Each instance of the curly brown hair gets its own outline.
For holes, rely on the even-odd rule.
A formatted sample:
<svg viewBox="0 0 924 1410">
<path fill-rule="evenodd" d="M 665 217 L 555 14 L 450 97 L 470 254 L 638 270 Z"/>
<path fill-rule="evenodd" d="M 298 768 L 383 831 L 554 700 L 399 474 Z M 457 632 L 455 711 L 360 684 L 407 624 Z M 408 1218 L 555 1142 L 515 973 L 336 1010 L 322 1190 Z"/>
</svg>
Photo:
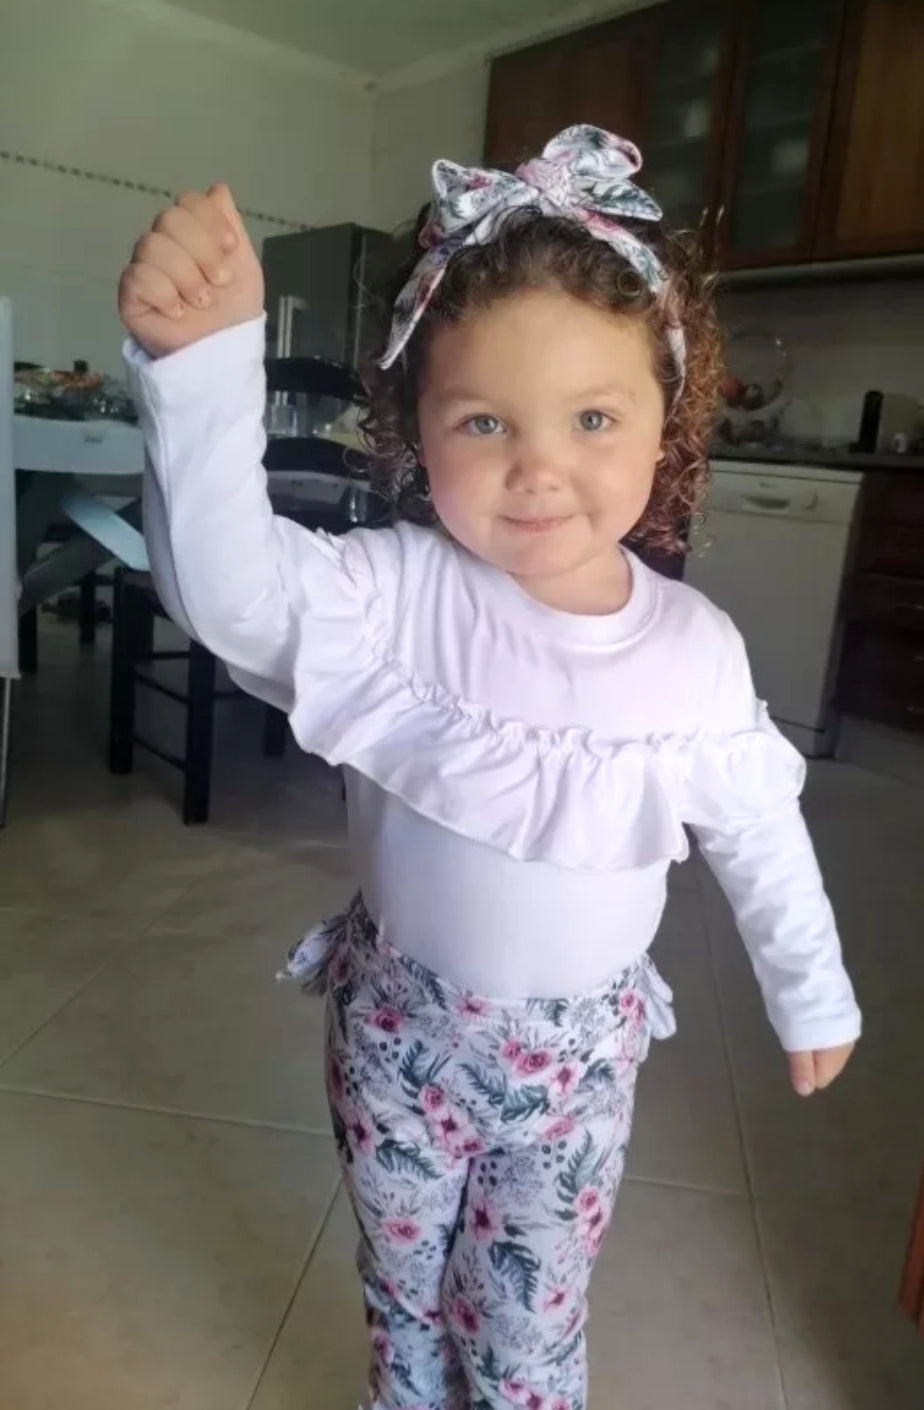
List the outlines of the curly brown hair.
<svg viewBox="0 0 924 1410">
<path fill-rule="evenodd" d="M 439 523 L 430 501 L 426 471 L 418 459 L 417 403 L 430 335 L 437 323 L 460 321 L 467 312 L 528 288 L 557 288 L 621 316 L 642 319 L 649 331 L 655 372 L 664 392 L 666 409 L 661 453 L 647 507 L 628 538 L 638 548 L 669 553 L 683 551 L 690 522 L 700 505 L 708 483 L 708 446 L 718 405 L 722 368 L 721 344 L 712 291 L 714 279 L 704 271 L 695 240 L 647 222 L 625 220 L 625 226 L 653 249 L 667 272 L 666 301 L 681 322 L 686 340 L 686 370 L 683 388 L 676 396 L 678 373 L 666 337 L 664 306 L 622 256 L 575 222 L 527 207 L 512 211 L 491 243 L 464 248 L 451 256 L 437 292 L 402 355 L 389 370 L 370 362 L 364 370 L 367 401 L 360 423 L 374 463 L 372 473 L 376 486 L 391 498 L 400 517 L 428 525 Z M 396 294 L 410 273 L 410 266 L 395 283 Z"/>
</svg>

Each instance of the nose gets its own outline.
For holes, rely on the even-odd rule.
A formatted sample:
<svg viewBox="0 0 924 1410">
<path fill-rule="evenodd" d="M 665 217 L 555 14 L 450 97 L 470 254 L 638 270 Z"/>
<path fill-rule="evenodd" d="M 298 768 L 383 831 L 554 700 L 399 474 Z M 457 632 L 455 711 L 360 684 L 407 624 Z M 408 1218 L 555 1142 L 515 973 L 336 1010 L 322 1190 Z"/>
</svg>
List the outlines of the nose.
<svg viewBox="0 0 924 1410">
<path fill-rule="evenodd" d="M 563 468 L 559 457 L 555 455 L 553 447 L 535 442 L 518 442 L 508 470 L 506 487 L 513 492 L 535 494 L 554 492 L 561 488 L 563 477 Z"/>
</svg>

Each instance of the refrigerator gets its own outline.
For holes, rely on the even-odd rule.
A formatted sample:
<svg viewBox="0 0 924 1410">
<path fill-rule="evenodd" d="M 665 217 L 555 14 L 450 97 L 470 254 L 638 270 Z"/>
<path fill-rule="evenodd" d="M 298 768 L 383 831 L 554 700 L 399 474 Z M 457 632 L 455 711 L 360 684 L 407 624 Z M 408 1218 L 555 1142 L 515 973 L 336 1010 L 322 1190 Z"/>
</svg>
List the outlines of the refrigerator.
<svg viewBox="0 0 924 1410">
<path fill-rule="evenodd" d="M 412 233 L 389 234 L 350 223 L 268 237 L 263 242 L 262 261 L 266 284 L 267 356 L 317 356 L 358 367 L 382 334 L 382 285 L 391 280 L 412 249 Z"/>
</svg>

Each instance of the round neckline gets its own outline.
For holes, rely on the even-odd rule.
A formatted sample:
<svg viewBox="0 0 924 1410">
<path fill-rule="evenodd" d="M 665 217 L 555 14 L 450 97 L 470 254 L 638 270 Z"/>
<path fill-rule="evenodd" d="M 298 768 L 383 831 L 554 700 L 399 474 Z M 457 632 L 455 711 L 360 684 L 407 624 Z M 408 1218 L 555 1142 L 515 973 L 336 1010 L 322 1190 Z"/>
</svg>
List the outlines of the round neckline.
<svg viewBox="0 0 924 1410">
<path fill-rule="evenodd" d="M 605 645 L 624 642 L 636 636 L 648 626 L 656 605 L 656 584 L 654 575 L 632 551 L 620 545 L 628 566 L 630 575 L 630 591 L 626 603 L 615 612 L 600 614 L 574 613 L 550 606 L 535 598 L 507 572 L 456 545 L 457 552 L 478 571 L 490 579 L 500 593 L 529 620 L 529 625 L 543 635 L 573 642 Z"/>
</svg>

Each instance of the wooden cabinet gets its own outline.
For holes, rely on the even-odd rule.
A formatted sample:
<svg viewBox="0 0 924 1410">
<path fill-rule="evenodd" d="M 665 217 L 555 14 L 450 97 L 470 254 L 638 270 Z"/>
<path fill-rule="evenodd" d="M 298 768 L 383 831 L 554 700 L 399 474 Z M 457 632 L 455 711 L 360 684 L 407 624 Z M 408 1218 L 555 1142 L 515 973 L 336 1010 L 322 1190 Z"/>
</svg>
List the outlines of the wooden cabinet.
<svg viewBox="0 0 924 1410">
<path fill-rule="evenodd" d="M 924 733 L 924 474 L 871 472 L 861 500 L 861 523 L 855 572 L 846 586 L 844 604 L 846 627 L 837 691 L 837 705 L 843 712 L 917 733 Z"/>
<path fill-rule="evenodd" d="M 639 141 L 647 111 L 655 11 L 644 10 L 621 20 L 600 25 L 500 57 L 491 66 L 484 158 L 489 165 L 508 169 L 539 153 L 544 144 L 565 126 L 586 121 Z"/>
<path fill-rule="evenodd" d="M 720 268 L 753 267 L 804 260 L 811 257 L 842 28 L 843 0 L 748 0 L 740 7 L 734 83 L 725 148 L 723 189 L 715 223 L 715 248 Z"/>
<path fill-rule="evenodd" d="M 554 133 L 574 121 L 592 122 L 636 140 L 646 159 L 641 181 L 660 202 L 671 225 L 699 230 L 704 244 L 724 269 L 863 255 L 924 251 L 924 0 L 669 0 L 612 21 L 499 58 L 492 66 L 485 157 L 491 165 L 510 166 L 537 152 Z"/>
<path fill-rule="evenodd" d="M 924 251 L 924 3 L 920 0 L 849 0 L 816 250 L 822 258 Z"/>
<path fill-rule="evenodd" d="M 924 1336 L 924 1177 L 922 1179 L 917 1208 L 913 1220 L 901 1290 L 901 1303 L 904 1310 L 913 1321 L 921 1335 Z"/>
<path fill-rule="evenodd" d="M 668 222 L 676 228 L 697 229 L 706 243 L 711 239 L 722 171 L 722 151 L 731 85 L 735 38 L 732 8 L 725 0 L 702 0 L 699 4 L 675 3 L 658 7 L 658 25 L 653 37 L 650 100 L 641 141 L 644 156 L 643 185 L 660 202 Z"/>
</svg>

